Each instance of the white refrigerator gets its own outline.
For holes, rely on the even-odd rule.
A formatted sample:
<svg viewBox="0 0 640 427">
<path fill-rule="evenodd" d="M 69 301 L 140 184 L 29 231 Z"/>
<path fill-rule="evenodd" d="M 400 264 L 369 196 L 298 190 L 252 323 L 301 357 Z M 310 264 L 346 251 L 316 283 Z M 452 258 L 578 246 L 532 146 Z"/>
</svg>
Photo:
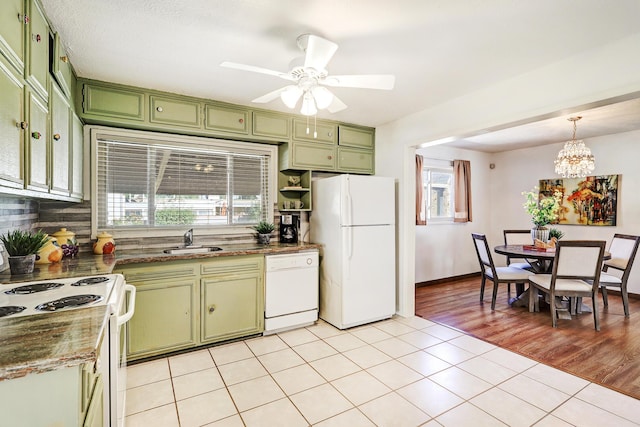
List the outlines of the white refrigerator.
<svg viewBox="0 0 640 427">
<path fill-rule="evenodd" d="M 395 312 L 396 303 L 395 222 L 395 184 L 393 178 L 372 176 L 341 175 L 328 178 L 313 180 L 312 185 L 312 212 L 310 218 L 310 237 L 312 242 L 321 244 L 319 317 L 338 328 L 343 329 L 391 317 Z"/>
</svg>

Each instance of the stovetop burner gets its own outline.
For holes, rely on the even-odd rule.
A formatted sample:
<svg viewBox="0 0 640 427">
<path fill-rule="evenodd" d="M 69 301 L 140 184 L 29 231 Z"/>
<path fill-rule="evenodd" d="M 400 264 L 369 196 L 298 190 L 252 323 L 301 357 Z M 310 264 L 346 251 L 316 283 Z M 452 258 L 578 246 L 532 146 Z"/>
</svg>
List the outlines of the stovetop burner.
<svg viewBox="0 0 640 427">
<path fill-rule="evenodd" d="M 45 311 L 55 311 L 67 308 L 71 308 L 81 306 L 102 300 L 104 298 L 99 295 L 83 294 L 85 295 L 74 295 L 66 297 L 61 298 L 57 300 L 52 301 L 40 304 L 35 307 L 36 310 Z"/>
<path fill-rule="evenodd" d="M 37 283 L 20 286 L 9 290 L 4 292 L 7 294 L 11 294 L 20 295 L 31 294 L 50 290 L 58 288 L 64 286 L 64 283 L 46 282 L 44 283 Z"/>
<path fill-rule="evenodd" d="M 111 280 L 107 277 L 103 276 L 97 276 L 95 277 L 89 277 L 81 279 L 70 285 L 73 286 L 79 286 L 92 285 L 102 283 Z"/>
<path fill-rule="evenodd" d="M 9 316 L 14 314 L 19 313 L 26 309 L 26 307 L 22 306 L 7 306 L 3 307 L 0 307 L 0 318 L 3 317 Z"/>
</svg>

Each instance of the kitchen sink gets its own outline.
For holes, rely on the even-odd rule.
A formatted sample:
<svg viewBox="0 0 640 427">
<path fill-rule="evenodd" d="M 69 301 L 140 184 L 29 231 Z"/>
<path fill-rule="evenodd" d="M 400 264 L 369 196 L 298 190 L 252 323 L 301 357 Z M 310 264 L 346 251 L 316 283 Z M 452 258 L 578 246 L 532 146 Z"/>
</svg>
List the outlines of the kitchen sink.
<svg viewBox="0 0 640 427">
<path fill-rule="evenodd" d="M 215 246 L 183 246 L 181 247 L 177 247 L 166 249 L 162 252 L 169 254 L 193 254 L 213 252 L 224 250 L 222 248 Z"/>
</svg>

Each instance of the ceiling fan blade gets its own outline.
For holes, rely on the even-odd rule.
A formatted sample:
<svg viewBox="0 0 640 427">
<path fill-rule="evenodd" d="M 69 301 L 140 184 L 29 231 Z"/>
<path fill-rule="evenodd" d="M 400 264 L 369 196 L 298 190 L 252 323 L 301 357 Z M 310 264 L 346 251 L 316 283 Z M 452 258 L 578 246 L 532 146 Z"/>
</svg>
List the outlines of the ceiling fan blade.
<svg viewBox="0 0 640 427">
<path fill-rule="evenodd" d="M 295 80 L 289 73 L 281 72 L 260 67 L 249 65 L 231 62 L 225 61 L 220 64 L 220 66 L 245 71 L 260 73 L 274 76 L 282 78 L 286 80 L 294 81 Z"/>
<path fill-rule="evenodd" d="M 347 108 L 347 105 L 345 104 L 338 98 L 337 98 L 334 93 L 333 99 L 331 103 L 327 108 L 327 110 L 331 113 L 335 113 L 339 111 L 341 111 Z"/>
<path fill-rule="evenodd" d="M 314 35 L 306 35 L 307 38 L 305 52 L 306 52 L 304 66 L 306 68 L 312 68 L 319 71 L 324 70 L 326 66 L 335 53 L 338 48 L 338 45 L 330 41 Z"/>
<path fill-rule="evenodd" d="M 344 87 L 361 88 L 376 89 L 389 90 L 393 89 L 395 82 L 395 75 L 375 75 L 331 75 L 324 79 L 321 83 L 333 87 Z"/>
<path fill-rule="evenodd" d="M 289 87 L 290 86 L 285 86 L 285 87 L 275 90 L 257 98 L 252 100 L 252 102 L 257 103 L 267 103 L 272 101 L 280 97 L 281 93 L 288 89 Z"/>
</svg>

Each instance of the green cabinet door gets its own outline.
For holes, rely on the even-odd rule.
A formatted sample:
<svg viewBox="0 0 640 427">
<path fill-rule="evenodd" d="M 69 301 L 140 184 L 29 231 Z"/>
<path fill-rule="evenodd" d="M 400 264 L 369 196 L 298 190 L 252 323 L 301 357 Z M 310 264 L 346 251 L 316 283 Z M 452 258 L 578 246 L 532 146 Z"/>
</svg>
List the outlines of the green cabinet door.
<svg viewBox="0 0 640 427">
<path fill-rule="evenodd" d="M 260 111 L 253 111 L 252 132 L 253 135 L 267 139 L 278 141 L 288 141 L 291 135 L 290 124 L 290 119 L 288 116 L 275 113 L 271 113 Z"/>
<path fill-rule="evenodd" d="M 217 341 L 258 333 L 263 330 L 263 318 L 264 314 L 262 310 L 262 279 L 259 273 L 248 273 L 240 275 L 202 279 L 201 283 L 202 301 L 201 324 L 201 342 Z"/>
<path fill-rule="evenodd" d="M 27 188 L 40 191 L 48 191 L 49 186 L 48 153 L 48 108 L 40 99 L 36 94 L 29 90 L 25 90 L 28 101 L 29 118 L 28 129 L 28 133 L 25 139 L 27 156 L 26 163 Z"/>
<path fill-rule="evenodd" d="M 51 123 L 51 156 L 52 160 L 51 179 L 51 192 L 57 194 L 68 196 L 70 195 L 70 182 L 71 152 L 70 148 L 71 140 L 71 127 L 70 108 L 69 104 L 60 90 L 54 83 L 50 99 Z"/>
<path fill-rule="evenodd" d="M 25 49 L 24 40 L 25 28 L 28 21 L 25 16 L 25 7 L 24 0 L 2 0 L 0 3 L 0 51 L 17 71 L 23 73 L 24 67 Z"/>
<path fill-rule="evenodd" d="M 102 376 L 98 375 L 94 388 L 86 413 L 82 427 L 104 427 L 104 388 L 104 384 Z"/>
<path fill-rule="evenodd" d="M 139 358 L 195 346 L 196 342 L 195 315 L 198 305 L 196 301 L 197 293 L 197 281 L 193 277 L 184 279 L 158 280 L 153 284 L 140 285 L 135 282 L 127 281 L 135 285 L 137 291 L 135 313 L 128 325 L 128 357 L 132 360 Z"/>
<path fill-rule="evenodd" d="M 317 142 L 320 143 L 336 144 L 337 140 L 338 130 L 337 125 L 333 123 L 318 121 L 317 122 L 310 118 L 308 120 L 297 118 L 293 120 L 293 139 L 299 141 Z"/>
<path fill-rule="evenodd" d="M 200 128 L 200 103 L 195 101 L 185 100 L 154 95 L 150 95 L 150 123 L 195 128 Z"/>
<path fill-rule="evenodd" d="M 239 134 L 247 135 L 249 132 L 249 119 L 250 115 L 249 110 L 238 108 L 214 104 L 205 104 L 205 129 L 219 132 Z"/>
<path fill-rule="evenodd" d="M 84 145 L 83 124 L 76 114 L 72 114 L 72 145 L 71 149 L 72 153 L 71 172 L 71 196 L 80 200 L 84 197 Z"/>
<path fill-rule="evenodd" d="M 4 60 L 0 57 L 0 90 L 2 100 L 0 104 L 0 185 L 13 188 L 24 188 L 23 166 L 24 156 L 24 137 L 27 129 L 22 129 L 22 124 L 26 125 L 24 118 L 24 85 L 21 79 L 17 77 Z"/>
<path fill-rule="evenodd" d="M 145 92 L 125 88 L 97 85 L 86 83 L 83 86 L 83 97 L 82 110 L 84 115 L 89 118 L 92 118 L 99 122 L 113 122 L 117 123 L 138 122 L 143 122 L 145 119 Z"/>
<path fill-rule="evenodd" d="M 341 147 L 338 147 L 338 170 L 341 172 L 347 172 L 363 174 L 373 174 L 374 170 L 374 160 L 373 151 L 347 147 Z"/>
<path fill-rule="evenodd" d="M 339 130 L 339 145 L 352 147 L 374 149 L 374 129 L 370 128 L 362 128 L 344 125 L 340 125 Z"/>
<path fill-rule="evenodd" d="M 307 169 L 325 171 L 334 171 L 336 168 L 336 147 L 332 145 L 305 142 L 293 141 L 289 144 L 290 168 Z"/>
<path fill-rule="evenodd" d="M 68 57 L 58 33 L 56 33 L 54 37 L 53 56 L 51 59 L 53 75 L 64 93 L 67 97 L 71 97 L 72 95 L 74 80 L 72 68 Z"/>
<path fill-rule="evenodd" d="M 27 36 L 29 59 L 27 62 L 27 71 L 26 76 L 27 80 L 35 91 L 46 100 L 48 97 L 49 54 L 49 29 L 44 12 L 36 0 L 30 0 L 29 17 L 29 30 Z"/>
</svg>

